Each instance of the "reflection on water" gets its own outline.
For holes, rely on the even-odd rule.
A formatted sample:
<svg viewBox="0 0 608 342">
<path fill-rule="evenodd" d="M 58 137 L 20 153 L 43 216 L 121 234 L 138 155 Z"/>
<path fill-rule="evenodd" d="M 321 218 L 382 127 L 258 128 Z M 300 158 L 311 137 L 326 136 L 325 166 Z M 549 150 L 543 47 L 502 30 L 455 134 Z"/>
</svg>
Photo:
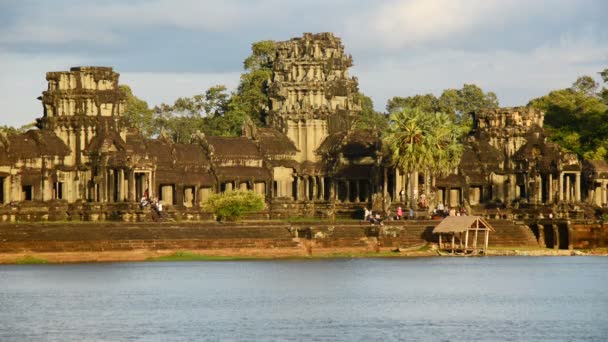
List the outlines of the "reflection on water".
<svg viewBox="0 0 608 342">
<path fill-rule="evenodd" d="M 0 266 L 0 341 L 119 341 L 244 340 L 353 340 L 536 341 L 608 341 L 608 257 L 549 257 L 545 258 L 497 257 L 492 258 L 449 258 L 202 262 Z"/>
</svg>

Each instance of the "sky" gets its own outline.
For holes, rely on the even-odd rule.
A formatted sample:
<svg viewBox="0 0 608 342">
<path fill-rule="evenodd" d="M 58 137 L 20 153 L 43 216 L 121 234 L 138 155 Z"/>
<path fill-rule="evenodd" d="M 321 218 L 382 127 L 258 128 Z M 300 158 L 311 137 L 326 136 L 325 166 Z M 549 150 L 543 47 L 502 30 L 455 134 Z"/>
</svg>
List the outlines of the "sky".
<svg viewBox="0 0 608 342">
<path fill-rule="evenodd" d="M 37 98 L 46 87 L 45 73 L 86 65 L 111 66 L 121 74 L 120 83 L 130 85 L 135 95 L 147 101 L 150 106 L 172 102 L 177 98 L 203 93 L 210 86 L 223 84 L 232 89 L 238 84 L 243 60 L 248 56 L 252 42 L 270 39 L 280 41 L 299 36 L 304 32 L 332 32 L 341 38 L 347 52 L 353 56 L 354 65 L 350 73 L 358 78 L 360 91 L 372 97 L 376 110 L 384 110 L 388 98 L 430 93 L 438 95 L 446 88 L 459 88 L 467 82 L 497 94 L 501 106 L 526 105 L 530 99 L 547 94 L 550 90 L 568 87 L 581 75 L 589 75 L 599 80 L 598 72 L 608 67 L 608 0 L 507 0 L 310 0 L 306 1 L 248 0 L 201 1 L 197 0 L 77 0 L 32 1 L 28 0 L 0 0 L 0 124 L 18 126 L 29 123 L 42 115 L 42 107 Z"/>
</svg>

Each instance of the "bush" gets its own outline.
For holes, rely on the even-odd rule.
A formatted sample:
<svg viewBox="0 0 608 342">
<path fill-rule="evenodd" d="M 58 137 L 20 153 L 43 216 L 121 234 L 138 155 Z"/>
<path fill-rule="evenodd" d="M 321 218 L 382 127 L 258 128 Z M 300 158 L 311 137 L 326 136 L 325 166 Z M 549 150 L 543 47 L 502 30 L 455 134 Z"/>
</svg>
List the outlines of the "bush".
<svg viewBox="0 0 608 342">
<path fill-rule="evenodd" d="M 213 212 L 219 220 L 235 221 L 241 218 L 243 214 L 250 212 L 255 212 L 264 209 L 265 206 L 264 197 L 252 191 L 239 191 L 228 191 L 223 193 L 213 194 L 204 205 L 203 208 L 208 211 Z"/>
</svg>

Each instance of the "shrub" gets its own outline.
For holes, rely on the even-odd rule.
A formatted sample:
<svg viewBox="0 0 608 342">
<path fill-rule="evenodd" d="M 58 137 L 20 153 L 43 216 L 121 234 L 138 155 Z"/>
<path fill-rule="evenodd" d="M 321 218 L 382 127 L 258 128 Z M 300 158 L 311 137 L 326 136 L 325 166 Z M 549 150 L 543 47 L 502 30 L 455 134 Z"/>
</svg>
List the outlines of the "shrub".
<svg viewBox="0 0 608 342">
<path fill-rule="evenodd" d="M 219 220 L 235 221 L 241 218 L 243 214 L 250 212 L 256 212 L 265 208 L 264 197 L 252 191 L 244 191 L 238 190 L 236 191 L 228 191 L 223 193 L 213 194 L 204 205 L 203 208 L 208 211 L 213 212 Z"/>
</svg>

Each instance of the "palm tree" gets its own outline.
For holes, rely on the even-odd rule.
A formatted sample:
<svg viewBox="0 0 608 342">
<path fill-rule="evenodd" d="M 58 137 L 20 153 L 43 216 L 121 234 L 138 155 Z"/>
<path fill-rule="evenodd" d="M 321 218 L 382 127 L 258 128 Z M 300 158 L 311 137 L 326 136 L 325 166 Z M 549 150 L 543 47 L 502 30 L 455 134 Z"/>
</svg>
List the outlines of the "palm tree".
<svg viewBox="0 0 608 342">
<path fill-rule="evenodd" d="M 407 173 L 411 173 L 415 171 L 429 171 L 432 176 L 449 173 L 459 164 L 463 149 L 461 140 L 466 128 L 455 124 L 447 114 L 439 112 L 426 112 L 419 109 L 406 108 L 401 111 L 391 114 L 389 127 L 383 139 L 387 154 L 392 164 Z"/>
</svg>

